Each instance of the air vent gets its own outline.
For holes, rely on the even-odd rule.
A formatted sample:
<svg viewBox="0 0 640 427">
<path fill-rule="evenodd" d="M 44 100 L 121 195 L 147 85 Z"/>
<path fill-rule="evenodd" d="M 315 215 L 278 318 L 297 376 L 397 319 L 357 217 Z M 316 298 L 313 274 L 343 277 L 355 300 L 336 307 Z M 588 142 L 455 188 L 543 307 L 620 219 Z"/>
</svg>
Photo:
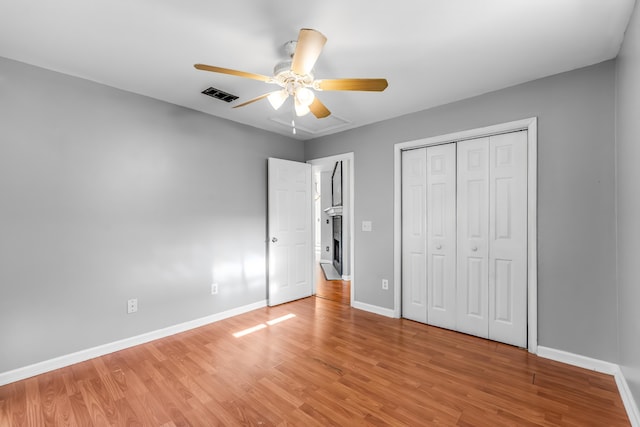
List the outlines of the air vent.
<svg viewBox="0 0 640 427">
<path fill-rule="evenodd" d="M 238 97 L 238 96 L 233 95 L 212 87 L 208 88 L 201 93 L 210 96 L 214 98 L 219 99 L 228 103 L 234 101 L 239 98 Z"/>
</svg>

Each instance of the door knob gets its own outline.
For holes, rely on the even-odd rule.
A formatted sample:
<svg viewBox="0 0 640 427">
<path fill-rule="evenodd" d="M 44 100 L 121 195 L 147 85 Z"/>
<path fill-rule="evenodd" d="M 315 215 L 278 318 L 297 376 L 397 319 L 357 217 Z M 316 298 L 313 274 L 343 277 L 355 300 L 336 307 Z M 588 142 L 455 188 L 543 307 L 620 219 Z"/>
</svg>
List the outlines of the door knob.
<svg viewBox="0 0 640 427">
<path fill-rule="evenodd" d="M 479 249 L 478 248 L 477 246 L 473 246 L 472 249 L 473 252 L 475 252 Z"/>
<path fill-rule="evenodd" d="M 275 237 L 274 237 L 270 240 L 274 243 L 275 243 L 279 240 Z"/>
<path fill-rule="evenodd" d="M 436 247 L 436 249 L 440 250 L 441 248 L 442 250 L 442 245 L 441 244 L 437 244 Z"/>
</svg>

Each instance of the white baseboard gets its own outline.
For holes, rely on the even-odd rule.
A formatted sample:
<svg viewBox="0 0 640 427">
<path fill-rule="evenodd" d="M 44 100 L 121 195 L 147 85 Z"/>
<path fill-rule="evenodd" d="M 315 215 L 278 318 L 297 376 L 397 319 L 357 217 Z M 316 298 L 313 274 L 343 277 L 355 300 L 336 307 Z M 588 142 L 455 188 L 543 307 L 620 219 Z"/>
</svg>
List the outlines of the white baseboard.
<svg viewBox="0 0 640 427">
<path fill-rule="evenodd" d="M 0 386 L 4 385 L 67 366 L 128 348 L 189 330 L 258 309 L 266 306 L 266 300 L 258 302 L 182 323 L 168 327 L 110 343 L 83 350 L 9 371 L 0 373 Z"/>
<path fill-rule="evenodd" d="M 342 275 L 342 280 L 345 281 L 350 281 L 351 279 L 351 275 Z"/>
<path fill-rule="evenodd" d="M 620 367 L 616 364 L 571 353 L 565 351 L 539 346 L 538 347 L 538 356 L 587 369 L 607 374 L 613 375 L 630 422 L 633 427 L 640 427 L 640 413 Z"/>
<path fill-rule="evenodd" d="M 619 368 L 616 364 L 564 351 L 546 347 L 538 346 L 537 356 L 549 359 L 579 367 L 611 375 L 614 375 Z"/>
<path fill-rule="evenodd" d="M 380 315 L 393 318 L 394 316 L 394 310 L 386 308 L 368 304 L 356 301 L 353 301 L 352 307 Z"/>
<path fill-rule="evenodd" d="M 624 405 L 629 418 L 630 422 L 633 427 L 640 427 L 640 412 L 638 407 L 632 395 L 626 380 L 621 369 L 619 367 L 614 377 Z"/>
</svg>

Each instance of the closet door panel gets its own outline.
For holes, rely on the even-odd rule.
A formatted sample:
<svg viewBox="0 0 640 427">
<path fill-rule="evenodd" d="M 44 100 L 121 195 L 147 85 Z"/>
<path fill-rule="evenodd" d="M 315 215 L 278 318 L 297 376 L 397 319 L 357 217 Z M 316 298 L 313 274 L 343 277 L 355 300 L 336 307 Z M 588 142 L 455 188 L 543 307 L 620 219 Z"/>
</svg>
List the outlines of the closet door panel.
<svg viewBox="0 0 640 427">
<path fill-rule="evenodd" d="M 409 319 L 425 323 L 427 322 L 427 262 L 426 245 L 427 239 L 426 226 L 426 194 L 427 190 L 426 169 L 426 148 L 402 152 L 402 292 L 402 316 Z"/>
<path fill-rule="evenodd" d="M 427 148 L 427 269 L 428 273 L 427 278 L 428 323 L 437 326 L 451 329 L 455 329 L 456 319 L 455 267 L 456 263 L 456 224 L 455 220 L 456 210 L 456 144 L 446 144 Z"/>
<path fill-rule="evenodd" d="M 488 337 L 488 268 L 489 248 L 488 244 L 489 222 L 489 138 L 481 138 L 472 140 L 457 142 L 457 228 L 458 232 L 457 247 L 457 327 L 459 331 L 482 337 Z"/>
<path fill-rule="evenodd" d="M 515 132 L 501 135 L 491 136 L 489 144 L 490 171 L 489 178 L 490 187 L 489 222 L 490 249 L 489 260 L 489 339 L 523 347 L 527 346 L 527 160 L 527 132 Z"/>
</svg>

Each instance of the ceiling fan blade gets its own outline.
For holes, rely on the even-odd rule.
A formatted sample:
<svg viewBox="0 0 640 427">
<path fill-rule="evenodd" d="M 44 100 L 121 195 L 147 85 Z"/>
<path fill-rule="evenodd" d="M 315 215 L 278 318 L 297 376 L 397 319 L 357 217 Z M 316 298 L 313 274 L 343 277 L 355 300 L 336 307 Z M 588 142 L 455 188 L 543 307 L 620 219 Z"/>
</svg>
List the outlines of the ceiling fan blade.
<svg viewBox="0 0 640 427">
<path fill-rule="evenodd" d="M 291 70 L 295 73 L 301 75 L 309 74 L 313 67 L 321 52 L 323 47 L 327 40 L 323 34 L 313 29 L 301 29 L 300 31 L 292 61 Z"/>
<path fill-rule="evenodd" d="M 213 66 L 202 64 L 195 64 L 194 67 L 199 70 L 214 72 L 232 75 L 242 77 L 248 78 L 265 82 L 271 82 L 272 78 L 267 76 L 230 69 Z"/>
<path fill-rule="evenodd" d="M 269 96 L 269 95 L 274 92 L 269 92 L 271 93 L 267 93 L 254 98 L 241 104 L 237 105 L 236 105 L 232 108 L 237 108 L 242 107 L 260 100 L 265 98 Z"/>
<path fill-rule="evenodd" d="M 311 112 L 315 117 L 319 119 L 323 118 L 328 117 L 331 113 L 324 104 L 315 97 L 313 101 L 309 106 L 309 108 Z"/>
<path fill-rule="evenodd" d="M 352 91 L 384 91 L 388 85 L 387 79 L 354 78 L 356 79 L 332 79 L 316 80 L 313 87 L 322 90 L 335 91 L 339 90 Z"/>
</svg>

